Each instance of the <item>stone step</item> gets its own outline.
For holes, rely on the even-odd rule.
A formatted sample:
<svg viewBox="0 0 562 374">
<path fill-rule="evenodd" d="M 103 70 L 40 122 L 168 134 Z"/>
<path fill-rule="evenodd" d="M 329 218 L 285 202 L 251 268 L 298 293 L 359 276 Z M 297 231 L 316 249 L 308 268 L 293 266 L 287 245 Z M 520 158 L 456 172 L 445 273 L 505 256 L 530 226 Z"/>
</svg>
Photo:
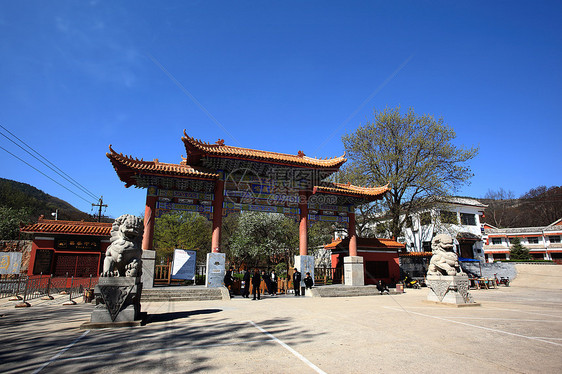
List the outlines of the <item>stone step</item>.
<svg viewBox="0 0 562 374">
<path fill-rule="evenodd" d="M 312 297 L 350 297 L 367 296 L 371 296 L 380 295 L 380 294 L 376 287 L 371 285 L 365 286 L 355 286 L 336 285 L 332 286 L 328 286 L 316 287 L 311 290 Z M 391 291 L 390 294 L 399 294 L 394 291 Z"/>
<path fill-rule="evenodd" d="M 142 297 L 140 302 L 166 302 L 187 301 L 201 301 L 218 300 L 222 300 L 222 298 L 218 297 L 181 297 L 163 298 L 165 297 L 157 298 L 146 298 Z"/>
<path fill-rule="evenodd" d="M 225 290 L 227 299 L 228 297 L 228 290 L 221 288 L 211 288 L 199 287 L 177 287 L 163 288 L 157 287 L 150 289 L 144 289 L 142 292 L 141 301 L 186 301 L 209 300 L 220 300 L 225 299 Z"/>
</svg>

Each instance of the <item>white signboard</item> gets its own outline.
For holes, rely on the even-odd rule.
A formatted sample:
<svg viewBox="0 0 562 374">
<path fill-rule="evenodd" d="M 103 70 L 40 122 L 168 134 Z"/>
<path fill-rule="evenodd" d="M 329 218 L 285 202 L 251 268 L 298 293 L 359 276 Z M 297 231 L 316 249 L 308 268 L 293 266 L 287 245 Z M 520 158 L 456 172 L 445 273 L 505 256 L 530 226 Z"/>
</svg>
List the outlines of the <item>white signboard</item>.
<svg viewBox="0 0 562 374">
<path fill-rule="evenodd" d="M 0 252 L 0 274 L 20 274 L 20 269 L 22 258 L 22 252 Z"/>
<path fill-rule="evenodd" d="M 191 280 L 195 280 L 196 260 L 196 251 L 191 250 L 175 249 L 174 253 L 171 278 L 174 279 Z"/>
</svg>

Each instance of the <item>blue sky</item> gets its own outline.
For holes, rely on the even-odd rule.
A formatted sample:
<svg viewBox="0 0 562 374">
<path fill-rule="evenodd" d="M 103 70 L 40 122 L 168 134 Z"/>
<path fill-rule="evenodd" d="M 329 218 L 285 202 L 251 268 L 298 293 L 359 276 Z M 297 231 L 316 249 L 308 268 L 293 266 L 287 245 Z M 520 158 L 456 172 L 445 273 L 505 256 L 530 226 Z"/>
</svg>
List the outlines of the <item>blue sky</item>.
<svg viewBox="0 0 562 374">
<path fill-rule="evenodd" d="M 457 133 L 456 145 L 480 146 L 480 155 L 470 163 L 476 177 L 457 194 L 481 198 L 489 189 L 510 189 L 518 196 L 538 185 L 561 185 L 560 149 L 562 114 L 562 6 L 560 2 L 482 1 L 461 2 L 443 1 L 107 1 L 4 1 L 0 3 L 0 123 L 96 195 L 103 195 L 109 216 L 144 212 L 144 190 L 123 187 L 105 155 L 110 144 L 122 154 L 177 163 L 185 152 L 180 139 L 184 128 L 190 135 L 212 142 L 220 138 L 231 145 L 295 154 L 302 149 L 308 156 L 329 157 L 343 155 L 341 136 L 371 119 L 373 108 L 403 106 L 442 117 Z M 88 212 L 93 198 L 79 198 L 0 149 L 0 177 L 31 184 Z M 0 135 L 1 146 L 57 179 L 61 179 Z"/>
</svg>

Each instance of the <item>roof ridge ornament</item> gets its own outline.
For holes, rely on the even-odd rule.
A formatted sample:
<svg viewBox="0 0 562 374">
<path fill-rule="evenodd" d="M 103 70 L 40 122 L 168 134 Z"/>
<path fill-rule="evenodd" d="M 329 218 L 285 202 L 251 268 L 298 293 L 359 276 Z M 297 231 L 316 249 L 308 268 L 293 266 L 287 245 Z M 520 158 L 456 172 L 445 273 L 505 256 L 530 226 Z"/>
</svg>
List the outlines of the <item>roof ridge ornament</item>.
<svg viewBox="0 0 562 374">
<path fill-rule="evenodd" d="M 223 146 L 225 145 L 224 141 L 225 143 L 224 139 L 220 139 L 220 137 L 215 144 L 219 146 Z"/>
<path fill-rule="evenodd" d="M 299 150 L 297 156 L 301 158 L 305 157 L 306 156 L 304 152 L 301 150 Z"/>
</svg>

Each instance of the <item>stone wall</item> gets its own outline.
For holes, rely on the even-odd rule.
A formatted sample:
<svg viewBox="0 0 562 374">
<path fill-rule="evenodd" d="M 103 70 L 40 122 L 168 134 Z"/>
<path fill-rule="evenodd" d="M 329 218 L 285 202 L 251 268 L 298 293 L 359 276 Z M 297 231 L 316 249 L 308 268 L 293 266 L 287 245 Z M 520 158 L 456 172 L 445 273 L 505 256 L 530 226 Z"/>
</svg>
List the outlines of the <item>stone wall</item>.
<svg viewBox="0 0 562 374">
<path fill-rule="evenodd" d="M 507 277 L 511 280 L 515 279 L 517 275 L 517 271 L 514 264 L 506 262 L 485 263 L 473 262 L 461 262 L 461 267 L 463 271 L 476 276 L 480 276 L 480 267 L 481 265 L 482 277 L 485 278 L 493 278 L 497 274 L 498 279 L 502 277 Z"/>
<path fill-rule="evenodd" d="M 507 277 L 511 280 L 515 279 L 517 275 L 517 271 L 514 264 L 505 262 L 488 263 L 470 262 L 459 262 L 463 271 L 478 277 L 480 274 L 480 265 L 482 270 L 482 277 L 487 278 L 492 278 L 496 273 L 498 278 Z M 400 262 L 401 278 L 404 278 L 405 274 L 414 278 L 425 277 L 426 275 L 430 258 L 418 257 L 400 257 Z"/>
<path fill-rule="evenodd" d="M 424 257 L 399 257 L 400 271 L 400 276 L 403 280 L 406 274 L 410 277 L 413 278 L 425 277 L 426 275 L 430 258 Z"/>
</svg>

